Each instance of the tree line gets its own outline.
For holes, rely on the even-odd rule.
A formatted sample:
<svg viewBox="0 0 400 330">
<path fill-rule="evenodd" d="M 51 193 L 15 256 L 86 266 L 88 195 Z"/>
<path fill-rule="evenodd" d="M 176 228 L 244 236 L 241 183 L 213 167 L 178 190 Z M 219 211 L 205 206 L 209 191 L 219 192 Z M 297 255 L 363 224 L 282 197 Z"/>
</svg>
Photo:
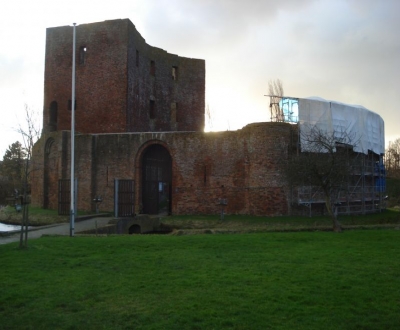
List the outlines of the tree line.
<svg viewBox="0 0 400 330">
<path fill-rule="evenodd" d="M 17 192 L 19 193 L 22 192 L 24 183 L 24 174 L 25 166 L 27 159 L 27 152 L 20 142 L 16 141 L 10 145 L 6 151 L 0 164 L 0 205 L 5 205 L 7 202 L 6 198 L 14 197 Z"/>
<path fill-rule="evenodd" d="M 22 121 L 16 131 L 21 134 L 22 143 L 17 141 L 9 146 L 4 155 L 0 167 L 0 204 L 6 204 L 8 198 L 14 198 L 14 205 L 20 205 L 22 214 L 20 241 L 20 248 L 27 248 L 29 218 L 28 214 L 29 206 L 30 187 L 29 182 L 29 175 L 31 171 L 30 161 L 34 144 L 39 139 L 40 133 L 40 129 L 37 123 L 36 116 L 36 112 L 33 111 L 25 104 L 25 116 L 23 123 Z"/>
<path fill-rule="evenodd" d="M 385 152 L 385 165 L 387 173 L 387 176 L 393 178 L 400 178 L 400 138 L 399 138 L 394 141 L 390 141 L 388 147 Z"/>
</svg>

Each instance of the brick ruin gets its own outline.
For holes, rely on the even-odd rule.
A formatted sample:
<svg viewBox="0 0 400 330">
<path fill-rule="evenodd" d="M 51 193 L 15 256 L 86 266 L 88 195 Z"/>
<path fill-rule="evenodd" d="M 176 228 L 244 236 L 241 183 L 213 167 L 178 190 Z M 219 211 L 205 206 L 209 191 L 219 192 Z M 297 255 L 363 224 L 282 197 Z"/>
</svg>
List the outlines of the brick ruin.
<svg viewBox="0 0 400 330">
<path fill-rule="evenodd" d="M 133 213 L 156 213 L 166 211 L 173 214 L 217 214 L 221 211 L 220 199 L 228 201 L 225 210 L 227 214 L 287 215 L 290 207 L 289 193 L 281 166 L 292 140 L 294 126 L 287 123 L 254 123 L 236 131 L 204 133 L 205 87 L 205 61 L 181 57 L 148 45 L 128 19 L 80 25 L 76 29 L 76 136 L 75 171 L 78 182 L 78 210 L 95 210 L 93 200 L 98 196 L 102 196 L 101 211 L 112 211 L 115 207 L 115 179 L 133 181 Z M 47 28 L 44 91 L 43 134 L 34 147 L 32 182 L 32 205 L 54 209 L 60 208 L 60 180 L 70 179 L 70 151 L 72 40 L 72 26 Z"/>
<path fill-rule="evenodd" d="M 169 185 L 170 213 L 175 214 L 218 214 L 220 210 L 219 199 L 227 199 L 226 213 L 233 214 L 275 215 L 288 214 L 287 194 L 281 169 L 282 145 L 289 144 L 291 125 L 283 123 L 261 123 L 248 125 L 240 131 L 215 132 L 211 133 L 199 132 L 159 132 L 112 134 L 84 134 L 76 136 L 76 160 L 75 167 L 78 180 L 78 209 L 91 210 L 94 206 L 92 202 L 95 197 L 101 195 L 103 199 L 100 209 L 110 211 L 114 209 L 114 179 L 132 179 L 135 183 L 135 213 L 143 212 L 145 176 L 143 165 L 145 152 L 156 145 L 166 149 L 171 158 L 171 178 L 158 180 Z M 69 150 L 69 132 L 49 132 L 37 143 L 35 158 L 44 160 L 45 170 L 34 172 L 33 203 L 54 209 L 58 208 L 58 181 L 62 178 L 68 178 L 70 157 Z M 156 182 L 156 195 L 158 195 L 158 182 Z"/>
<path fill-rule="evenodd" d="M 223 207 L 226 213 L 274 216 L 300 213 L 325 212 L 324 199 L 317 186 L 293 187 L 287 180 L 284 169 L 290 156 L 302 154 L 301 126 L 282 122 L 252 123 L 237 131 L 215 132 L 204 133 L 205 91 L 205 60 L 185 58 L 148 45 L 128 19 L 122 19 L 76 26 L 76 96 L 73 104 L 71 99 L 72 43 L 73 30 L 71 26 L 48 28 L 46 34 L 43 124 L 42 136 L 34 147 L 31 165 L 32 205 L 59 210 L 60 214 L 70 214 L 70 151 L 71 107 L 75 104 L 75 174 L 77 182 L 77 210 L 93 211 L 97 208 L 94 200 L 101 196 L 100 211 L 114 211 L 120 216 L 131 216 L 135 214 L 218 214 Z M 349 193 L 341 197 L 338 212 L 343 214 L 377 212 L 384 207 L 385 178 L 382 156 L 384 152 L 384 124 L 381 117 L 364 108 L 320 99 L 293 99 L 304 117 L 311 110 L 333 121 L 344 117 L 343 122 L 364 118 L 364 126 L 353 125 L 363 137 L 364 150 L 354 150 L 359 162 L 347 184 Z M 284 111 L 287 104 L 283 98 L 282 105 L 277 102 L 278 111 Z M 302 120 L 306 125 L 313 121 Z"/>
<path fill-rule="evenodd" d="M 128 19 L 123 19 L 76 26 L 76 115 L 76 131 L 83 133 L 114 133 L 160 131 L 202 131 L 204 127 L 205 61 L 181 57 L 148 45 Z M 71 26 L 47 28 L 46 35 L 46 43 L 44 93 L 43 132 L 70 130 L 71 122 L 71 80 L 73 31 Z"/>
</svg>

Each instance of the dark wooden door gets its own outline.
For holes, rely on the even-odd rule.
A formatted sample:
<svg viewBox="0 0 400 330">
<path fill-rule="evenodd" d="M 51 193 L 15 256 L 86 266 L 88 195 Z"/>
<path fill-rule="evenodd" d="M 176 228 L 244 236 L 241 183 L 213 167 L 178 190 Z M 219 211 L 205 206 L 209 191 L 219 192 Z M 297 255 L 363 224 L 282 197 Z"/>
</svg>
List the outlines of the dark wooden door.
<svg viewBox="0 0 400 330">
<path fill-rule="evenodd" d="M 156 144 L 148 147 L 143 156 L 142 197 L 143 209 L 143 213 L 150 214 L 157 214 L 162 211 L 170 212 L 171 208 L 171 193 L 172 163 L 171 157 L 167 149 L 160 145 Z"/>
</svg>

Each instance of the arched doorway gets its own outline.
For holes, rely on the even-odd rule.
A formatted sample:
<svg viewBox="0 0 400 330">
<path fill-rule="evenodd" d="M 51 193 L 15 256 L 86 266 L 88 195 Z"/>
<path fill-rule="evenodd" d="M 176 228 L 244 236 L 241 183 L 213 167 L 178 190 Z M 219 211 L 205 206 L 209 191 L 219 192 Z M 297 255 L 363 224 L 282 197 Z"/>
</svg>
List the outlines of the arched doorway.
<svg viewBox="0 0 400 330">
<path fill-rule="evenodd" d="M 143 213 L 148 214 L 158 214 L 163 213 L 170 214 L 171 210 L 171 193 L 172 171 L 172 159 L 167 149 L 163 146 L 159 144 L 153 144 L 144 151 L 142 161 L 142 197 Z"/>
</svg>

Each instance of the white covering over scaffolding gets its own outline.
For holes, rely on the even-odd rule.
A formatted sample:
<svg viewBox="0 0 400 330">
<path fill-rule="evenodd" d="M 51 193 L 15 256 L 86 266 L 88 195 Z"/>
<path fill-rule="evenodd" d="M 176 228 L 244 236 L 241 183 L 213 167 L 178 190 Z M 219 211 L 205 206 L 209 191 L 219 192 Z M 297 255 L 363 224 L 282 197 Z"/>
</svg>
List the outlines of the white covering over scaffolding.
<svg viewBox="0 0 400 330">
<path fill-rule="evenodd" d="M 298 100 L 298 106 L 300 130 L 300 140 L 303 150 L 307 148 L 303 137 L 307 135 L 307 131 L 315 127 L 324 132 L 330 135 L 336 132 L 339 134 L 345 132 L 354 138 L 357 142 L 353 149 L 357 152 L 367 154 L 369 150 L 379 155 L 384 154 L 385 150 L 384 131 L 384 121 L 379 115 L 359 105 L 350 105 L 338 102 L 326 100 L 315 97 Z"/>
</svg>

